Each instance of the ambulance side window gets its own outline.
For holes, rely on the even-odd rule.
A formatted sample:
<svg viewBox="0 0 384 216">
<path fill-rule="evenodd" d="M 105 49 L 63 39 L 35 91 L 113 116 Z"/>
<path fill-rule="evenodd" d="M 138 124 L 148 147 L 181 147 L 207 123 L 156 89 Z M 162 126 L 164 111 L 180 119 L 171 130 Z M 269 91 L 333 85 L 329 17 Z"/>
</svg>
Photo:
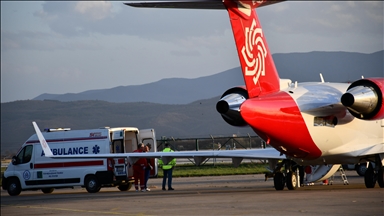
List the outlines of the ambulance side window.
<svg viewBox="0 0 384 216">
<path fill-rule="evenodd" d="M 34 145 L 30 145 L 26 146 L 21 150 L 17 156 L 18 162 L 20 164 L 22 164 L 30 162 L 31 158 L 32 158 L 33 146 Z"/>
<path fill-rule="evenodd" d="M 114 140 L 112 144 L 113 152 L 114 153 L 123 153 L 124 151 L 123 146 L 124 148 L 123 144 L 123 140 Z"/>
</svg>

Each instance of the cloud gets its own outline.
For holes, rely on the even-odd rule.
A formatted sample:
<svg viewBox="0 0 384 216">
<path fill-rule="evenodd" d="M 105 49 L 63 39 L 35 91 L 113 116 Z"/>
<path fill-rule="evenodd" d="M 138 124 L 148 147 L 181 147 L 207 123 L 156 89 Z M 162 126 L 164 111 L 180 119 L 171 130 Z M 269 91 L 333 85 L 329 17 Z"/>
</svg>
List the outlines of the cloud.
<svg viewBox="0 0 384 216">
<path fill-rule="evenodd" d="M 30 1 L 23 2 L 6 1 L 1 3 L 2 7 L 1 32 L 1 49 L 2 101 L 34 97 L 44 92 L 54 93 L 77 92 L 93 89 L 108 88 L 120 85 L 142 84 L 172 77 L 198 77 L 220 72 L 239 65 L 235 44 L 227 12 L 223 10 L 195 10 L 138 8 L 129 7 L 118 1 L 99 2 L 57 1 L 36 2 Z M 256 9 L 272 53 L 306 52 L 313 51 L 346 51 L 370 53 L 383 49 L 383 2 L 354 1 L 350 2 L 336 1 L 326 2 L 287 1 L 274 5 Z M 29 89 L 27 92 L 19 85 Z"/>
<path fill-rule="evenodd" d="M 33 50 L 40 51 L 75 50 L 99 50 L 104 47 L 97 41 L 97 36 L 89 38 L 78 38 L 77 40 L 73 40 L 56 33 L 36 31 L 23 31 L 17 32 L 1 30 L 2 39 L 1 42 L 1 47 L 2 51 L 13 50 Z"/>
<path fill-rule="evenodd" d="M 176 56 L 200 56 L 202 55 L 198 52 L 200 51 L 194 50 L 174 50 L 169 52 L 171 53 L 169 54 Z"/>
<path fill-rule="evenodd" d="M 105 18 L 111 15 L 112 9 L 111 11 L 112 6 L 111 2 L 101 1 L 84 1 L 80 2 L 77 2 L 77 3 L 74 9 L 77 12 L 84 15 L 90 19 L 95 20 L 100 20 Z"/>
</svg>

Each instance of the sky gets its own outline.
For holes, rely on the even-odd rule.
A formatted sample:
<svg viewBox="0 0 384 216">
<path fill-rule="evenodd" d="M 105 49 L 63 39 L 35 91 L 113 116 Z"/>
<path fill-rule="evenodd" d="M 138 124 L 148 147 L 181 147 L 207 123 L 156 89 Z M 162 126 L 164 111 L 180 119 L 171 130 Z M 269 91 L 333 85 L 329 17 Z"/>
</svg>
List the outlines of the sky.
<svg viewBox="0 0 384 216">
<path fill-rule="evenodd" d="M 106 89 L 119 86 L 138 85 L 154 82 L 166 78 L 194 78 L 212 75 L 240 66 L 226 10 L 199 10 L 136 8 L 125 6 L 123 1 L 1 1 L 1 103 L 32 99 L 44 93 L 56 94 L 75 93 L 96 89 Z M 329 1 L 287 1 L 258 9 L 256 9 L 272 55 L 278 53 L 322 51 L 338 51 L 372 53 L 384 49 L 383 1 Z"/>
</svg>

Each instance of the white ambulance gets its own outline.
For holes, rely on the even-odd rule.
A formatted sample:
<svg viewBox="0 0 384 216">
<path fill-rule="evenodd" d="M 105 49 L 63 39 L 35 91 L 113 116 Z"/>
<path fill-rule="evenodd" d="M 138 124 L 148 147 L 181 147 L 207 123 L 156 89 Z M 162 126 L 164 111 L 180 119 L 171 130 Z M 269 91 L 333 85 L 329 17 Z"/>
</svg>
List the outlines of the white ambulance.
<svg viewBox="0 0 384 216">
<path fill-rule="evenodd" d="M 2 188 L 8 191 L 9 195 L 16 196 L 25 190 L 37 190 L 41 189 L 43 193 L 52 193 L 55 188 L 73 188 L 77 186 L 85 187 L 89 193 L 95 193 L 99 191 L 101 187 L 113 187 L 117 186 L 120 191 L 128 191 L 132 186 L 133 180 L 133 171 L 126 158 L 68 159 L 53 159 L 45 156 L 36 134 L 34 134 L 23 144 L 17 155 L 13 157 L 11 162 L 4 173 L 2 181 Z M 50 129 L 46 129 L 43 134 L 54 155 L 72 155 L 112 153 L 125 153 L 132 152 L 137 149 L 137 145 L 141 142 L 145 144 L 150 143 L 152 147 L 151 151 L 156 151 L 156 144 L 155 133 L 153 129 L 140 130 L 133 127 L 121 127 L 117 128 L 105 128 L 85 130 L 71 130 L 68 128 Z M 157 163 L 154 161 L 155 167 L 151 172 L 151 176 L 157 176 Z"/>
</svg>

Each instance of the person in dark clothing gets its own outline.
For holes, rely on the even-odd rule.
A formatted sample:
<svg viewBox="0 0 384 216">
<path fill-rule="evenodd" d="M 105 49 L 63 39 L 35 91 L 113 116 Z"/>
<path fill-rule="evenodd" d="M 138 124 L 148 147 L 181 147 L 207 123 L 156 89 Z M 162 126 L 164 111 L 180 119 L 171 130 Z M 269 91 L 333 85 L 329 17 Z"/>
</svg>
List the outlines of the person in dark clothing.
<svg viewBox="0 0 384 216">
<path fill-rule="evenodd" d="M 150 189 L 149 189 L 147 184 L 149 179 L 151 170 L 153 170 L 154 164 L 153 159 L 149 158 L 146 158 L 147 162 L 147 165 L 145 171 L 145 175 L 144 179 L 145 185 L 145 189 L 146 191 L 150 191 Z M 147 143 L 144 149 L 145 149 L 144 152 L 150 152 L 151 148 L 151 144 L 149 143 Z"/>
</svg>

